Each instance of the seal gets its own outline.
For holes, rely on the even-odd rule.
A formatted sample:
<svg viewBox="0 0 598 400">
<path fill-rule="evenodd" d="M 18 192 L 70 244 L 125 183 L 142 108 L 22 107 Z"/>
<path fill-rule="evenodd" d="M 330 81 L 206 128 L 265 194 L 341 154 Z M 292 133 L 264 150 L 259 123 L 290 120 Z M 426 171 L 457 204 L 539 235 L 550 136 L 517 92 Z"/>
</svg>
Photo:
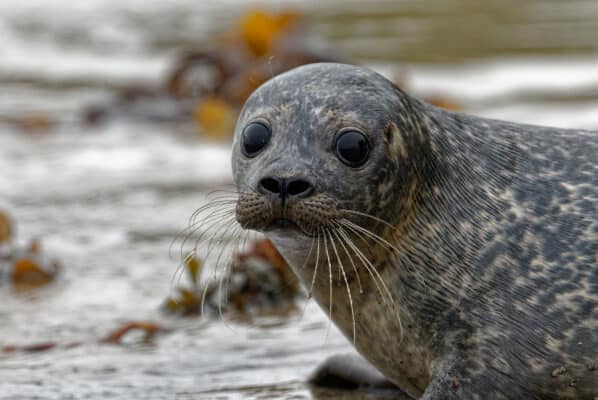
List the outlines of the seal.
<svg viewBox="0 0 598 400">
<path fill-rule="evenodd" d="M 325 63 L 299 67 L 267 81 L 249 97 L 239 117 L 233 145 L 232 166 L 238 193 L 235 218 L 243 228 L 263 232 L 272 241 L 317 302 L 365 359 L 411 398 L 432 399 L 596 399 L 598 391 L 598 133 L 516 124 L 441 110 L 407 95 L 387 79 L 368 69 L 349 65 Z"/>
</svg>

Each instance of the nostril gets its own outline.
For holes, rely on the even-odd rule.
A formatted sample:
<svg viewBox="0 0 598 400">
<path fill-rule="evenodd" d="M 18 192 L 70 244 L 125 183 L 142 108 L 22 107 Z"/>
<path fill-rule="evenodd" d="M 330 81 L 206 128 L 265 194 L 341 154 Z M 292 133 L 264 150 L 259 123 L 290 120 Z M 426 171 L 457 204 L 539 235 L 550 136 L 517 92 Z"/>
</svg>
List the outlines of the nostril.
<svg viewBox="0 0 598 400">
<path fill-rule="evenodd" d="M 290 181 L 287 185 L 287 191 L 290 196 L 305 197 L 309 196 L 314 190 L 313 186 L 308 182 L 304 180 L 299 179 Z"/>
<path fill-rule="evenodd" d="M 264 178 L 260 180 L 259 185 L 260 188 L 265 191 L 276 194 L 280 194 L 282 189 L 282 185 L 280 181 L 276 179 L 272 178 Z"/>
<path fill-rule="evenodd" d="M 281 178 L 269 177 L 261 179 L 258 184 L 258 191 L 264 194 L 273 194 L 284 199 L 288 197 L 307 197 L 314 192 L 314 188 L 308 181 L 301 179 L 293 179 L 289 180 Z"/>
</svg>

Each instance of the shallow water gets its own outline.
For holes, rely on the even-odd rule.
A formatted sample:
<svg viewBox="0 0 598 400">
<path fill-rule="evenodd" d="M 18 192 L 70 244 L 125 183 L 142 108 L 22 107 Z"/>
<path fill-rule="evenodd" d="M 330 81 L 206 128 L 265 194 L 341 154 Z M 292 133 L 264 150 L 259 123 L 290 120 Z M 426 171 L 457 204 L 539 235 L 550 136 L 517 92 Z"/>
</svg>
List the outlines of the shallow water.
<svg viewBox="0 0 598 400">
<path fill-rule="evenodd" d="M 63 260 L 63 273 L 56 283 L 35 292 L 17 293 L 0 284 L 0 345 L 81 341 L 91 343 L 126 321 L 148 319 L 174 329 L 148 345 L 132 338 L 123 346 L 91 344 L 28 355 L 0 355 L 0 399 L 24 398 L 230 399 L 313 398 L 304 381 L 312 369 L 328 355 L 352 351 L 347 341 L 329 324 L 324 314 L 311 302 L 303 314 L 265 319 L 250 324 L 231 321 L 166 318 L 158 309 L 171 292 L 173 275 L 179 259 L 168 254 L 171 242 L 213 186 L 230 183 L 228 145 L 198 140 L 193 125 L 116 121 L 95 129 L 82 126 L 73 116 L 87 103 L 100 101 L 132 82 L 158 83 L 178 50 L 194 44 L 205 44 L 210 34 L 226 27 L 248 4 L 239 0 L 227 0 L 210 5 L 199 1 L 94 0 L 61 5 L 41 0 L 4 0 L 0 5 L 0 207 L 9 211 L 17 221 L 20 240 L 41 236 L 45 250 Z M 500 1 L 479 2 L 469 1 L 335 1 L 327 2 L 260 1 L 280 8 L 282 4 L 294 5 L 306 13 L 313 32 L 327 38 L 337 50 L 388 75 L 408 80 L 408 90 L 420 96 L 438 95 L 451 98 L 472 114 L 566 127 L 598 128 L 598 7 L 593 1 Z M 10 114 L 41 110 L 67 123 L 52 132 L 28 134 L 16 130 L 4 120 Z"/>
</svg>

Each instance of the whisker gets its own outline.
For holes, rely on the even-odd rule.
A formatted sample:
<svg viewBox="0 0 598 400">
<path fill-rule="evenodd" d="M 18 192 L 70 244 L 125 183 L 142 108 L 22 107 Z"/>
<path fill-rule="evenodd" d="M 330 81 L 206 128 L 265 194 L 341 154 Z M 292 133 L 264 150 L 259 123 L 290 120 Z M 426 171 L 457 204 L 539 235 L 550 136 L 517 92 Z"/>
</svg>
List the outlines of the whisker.
<svg viewBox="0 0 598 400">
<path fill-rule="evenodd" d="M 355 263 L 348 250 L 345 244 L 344 243 L 343 239 L 337 231 L 336 229 L 332 231 L 339 241 L 340 244 L 343 248 L 347 257 L 350 261 L 352 265 L 358 284 L 360 294 L 363 294 L 363 289 L 359 275 Z"/>
<path fill-rule="evenodd" d="M 231 274 L 232 268 L 232 261 L 233 255 L 239 243 L 239 239 L 243 236 L 244 230 L 239 227 L 235 227 L 233 232 L 231 233 L 231 237 L 233 237 L 233 243 L 232 250 L 228 252 L 229 258 L 225 258 L 224 271 L 220 275 L 218 286 L 218 310 L 220 319 L 224 320 L 223 312 L 222 308 L 223 296 L 226 301 L 228 301 L 228 293 L 222 293 L 223 284 L 224 280 Z M 221 250 L 215 265 L 217 269 L 221 265 L 220 262 L 223 252 L 223 250 Z M 226 246 L 222 246 L 222 249 L 226 249 Z"/>
<path fill-rule="evenodd" d="M 354 249 L 354 250 L 359 257 L 360 254 L 364 261 L 366 261 L 368 265 L 377 276 L 378 277 L 380 282 L 384 285 L 385 291 L 389 297 L 389 299 L 393 299 L 391 293 L 386 286 L 384 281 L 375 267 L 372 263 L 355 244 Z M 358 235 L 360 231 L 351 230 L 353 228 L 345 226 L 354 233 Z M 360 238 L 366 245 L 370 244 L 362 238 L 360 237 Z M 338 228 L 342 231 L 344 231 L 343 227 Z"/>
<path fill-rule="evenodd" d="M 200 219 L 198 219 L 199 215 L 206 212 L 209 208 L 202 210 L 200 214 L 195 215 L 189 224 L 189 228 L 193 228 L 199 225 L 204 224 L 208 220 L 216 215 L 220 215 L 223 213 L 234 213 L 236 209 L 236 202 L 231 203 L 223 204 L 216 205 L 219 207 L 216 210 L 204 216 Z"/>
<path fill-rule="evenodd" d="M 393 251 L 400 255 L 400 251 L 392 244 L 385 239 L 369 230 L 362 227 L 348 220 L 344 219 L 339 221 L 340 224 L 347 227 L 351 227 L 358 231 L 359 231 L 368 236 L 372 239 L 384 245 L 389 249 Z"/>
<path fill-rule="evenodd" d="M 332 268 L 326 237 L 326 227 L 323 231 L 324 247 L 327 261 L 328 265 L 329 277 L 329 323 L 326 336 L 326 342 L 329 336 L 331 326 L 332 316 L 333 284 L 332 286 Z"/>
<path fill-rule="evenodd" d="M 179 285 L 185 270 L 186 263 L 186 258 L 184 255 L 184 247 L 189 238 L 199 229 L 199 227 L 193 229 L 186 235 L 181 244 L 180 251 L 180 256 L 181 262 L 179 262 L 171 279 L 170 290 L 172 291 L 175 285 Z M 197 255 L 197 247 L 199 242 L 203 236 L 217 221 L 216 221 L 210 225 L 208 230 L 204 231 L 197 239 L 195 244 L 191 252 L 191 255 Z M 234 220 L 234 215 L 232 215 L 224 221 Z M 222 221 L 219 222 L 222 223 Z"/>
<path fill-rule="evenodd" d="M 221 223 L 222 225 L 215 231 L 211 237 L 208 242 L 208 248 L 204 258 L 206 261 L 210 261 L 210 257 L 213 247 L 213 243 L 216 236 L 224 229 L 224 233 L 234 228 L 233 233 L 239 228 L 235 228 L 236 220 L 232 219 L 225 223 Z M 203 315 L 204 309 L 205 298 L 209 286 L 209 282 L 212 282 L 216 280 L 216 278 L 223 246 L 221 247 L 221 251 L 215 264 L 212 271 L 212 277 L 208 278 L 208 283 L 206 283 L 204 291 L 202 295 L 201 306 L 201 312 Z M 197 248 L 198 244 L 197 241 L 194 250 L 197 254 Z"/>
<path fill-rule="evenodd" d="M 223 237 L 230 237 L 230 235 L 226 235 L 227 232 L 232 229 L 237 229 L 238 225 L 237 221 L 233 218 L 228 219 L 223 221 L 222 220 L 214 222 L 219 225 L 218 226 L 211 236 L 207 242 L 206 259 L 211 255 L 215 245 L 219 244 L 223 247 Z"/>
<path fill-rule="evenodd" d="M 355 244 L 351 242 L 347 242 L 369 272 L 381 295 L 382 299 L 384 299 L 384 292 L 389 301 L 391 306 L 396 310 L 397 321 L 399 326 L 400 336 L 399 344 L 401 343 L 403 338 L 403 330 L 402 323 L 400 319 L 400 315 L 398 311 L 399 308 L 394 299 L 384 280 L 373 264 L 367 259 L 363 253 Z M 362 240 L 364 244 L 369 245 L 367 241 L 360 236 L 358 231 L 352 231 Z M 376 285 L 376 280 L 372 274 L 373 273 L 377 278 L 381 285 L 384 290 L 383 293 L 380 288 L 377 283 Z M 342 232 L 347 239 L 348 237 L 347 232 L 345 232 L 343 227 L 339 227 L 339 232 Z M 345 227 L 350 230 L 350 227 Z"/>
<path fill-rule="evenodd" d="M 345 226 L 354 228 L 370 238 L 375 241 L 386 247 L 393 252 L 394 252 L 397 257 L 401 255 L 401 251 L 395 246 L 380 236 L 374 233 L 369 230 L 358 225 L 350 221 L 346 220 L 341 220 L 341 224 Z M 429 289 L 423 275 L 418 271 L 413 269 L 408 263 L 403 266 L 412 273 L 422 287 L 422 288 L 427 290 Z"/>
<path fill-rule="evenodd" d="M 350 308 L 352 319 L 353 339 L 353 343 L 356 344 L 356 327 L 354 310 L 353 301 L 352 297 L 349 283 L 340 257 L 330 231 L 328 233 L 333 249 L 338 261 L 338 265 L 343 277 L 346 287 L 347 294 L 349 299 Z"/>
<path fill-rule="evenodd" d="M 204 315 L 204 308 L 207 292 L 210 286 L 210 283 L 216 280 L 216 277 L 219 266 L 220 258 L 222 254 L 222 249 L 215 264 L 214 265 L 211 278 L 207 278 L 207 282 L 205 282 L 201 300 L 201 304 L 200 307 L 201 311 L 201 315 Z M 239 227 L 235 227 L 234 224 L 229 223 L 227 229 L 234 229 L 230 236 L 238 235 L 242 231 Z M 208 261 L 211 249 L 208 249 L 205 258 Z M 220 298 L 221 294 L 219 289 L 218 297 L 219 297 L 218 301 L 220 304 Z M 209 246 L 212 244 L 210 242 Z"/>
<path fill-rule="evenodd" d="M 196 209 L 189 218 L 189 225 L 196 216 L 202 212 L 211 208 L 216 208 L 222 205 L 236 204 L 237 200 L 237 196 L 233 198 L 210 199 L 208 203 L 204 204 Z"/>
<path fill-rule="evenodd" d="M 313 237 L 311 241 L 310 247 L 307 255 L 304 262 L 303 263 L 300 268 L 303 269 L 304 269 L 307 264 L 312 253 L 313 248 L 315 240 L 315 237 Z"/>
<path fill-rule="evenodd" d="M 346 209 L 341 209 L 338 211 L 345 213 L 356 215 L 368 218 L 376 221 L 384 225 L 393 231 L 395 231 L 396 227 L 386 221 L 385 221 L 378 217 L 365 213 L 356 210 Z"/>
<path fill-rule="evenodd" d="M 316 262 L 313 275 L 311 285 L 308 294 L 308 298 L 309 300 L 312 296 L 318 268 L 319 264 L 320 256 L 320 238 L 319 231 L 318 229 L 317 243 Z"/>
<path fill-rule="evenodd" d="M 211 209 L 214 208 L 218 209 L 224 206 L 235 206 L 237 202 L 237 198 L 236 197 L 232 198 L 225 199 L 217 200 L 219 199 L 213 200 L 209 200 L 209 202 L 200 206 L 193 212 L 189 218 L 188 223 L 189 226 L 193 225 L 194 222 L 198 215 Z"/>
<path fill-rule="evenodd" d="M 383 290 L 375 276 L 371 270 L 373 266 L 361 251 L 357 247 L 354 243 L 349 237 L 342 227 L 338 227 L 338 232 L 344 239 L 347 244 L 353 251 L 358 258 L 362 263 L 366 269 L 366 270 L 370 276 L 382 298 L 384 299 L 385 292 Z"/>
<path fill-rule="evenodd" d="M 210 221 L 210 223 L 196 238 L 195 242 L 193 246 L 193 252 L 198 254 L 198 249 L 201 243 L 205 236 L 211 234 L 211 237 L 207 240 L 208 244 L 208 254 L 212 245 L 212 244 L 216 237 L 223 227 L 227 227 L 229 230 L 232 224 L 233 226 L 236 222 L 235 218 L 232 215 L 225 218 L 213 221 Z M 183 251 L 184 246 L 189 238 L 191 238 L 191 233 L 185 239 L 181 245 L 181 254 Z M 219 226 L 214 232 L 212 228 L 215 226 Z M 193 232 L 197 232 L 200 228 L 196 228 Z"/>
<path fill-rule="evenodd" d="M 316 237 L 312 237 L 309 251 L 307 256 L 300 269 L 304 269 L 309 261 L 311 256 L 316 239 Z M 303 319 L 307 305 L 309 301 L 309 297 L 307 298 L 305 302 L 301 316 L 301 319 Z M 317 259 L 316 261 L 316 267 L 317 265 Z M 318 238 L 318 242 L 319 244 L 319 240 Z"/>
<path fill-rule="evenodd" d="M 213 189 L 208 192 L 207 191 L 206 197 L 211 197 L 215 195 L 226 194 L 238 194 L 243 192 L 244 191 L 238 189 L 235 185 L 236 184 L 229 184 L 231 185 L 227 185 L 217 188 Z"/>
<path fill-rule="evenodd" d="M 169 257 L 172 257 L 172 248 L 178 239 L 185 235 L 185 239 L 184 237 L 182 248 L 184 245 L 185 240 L 186 242 L 187 237 L 191 235 L 196 231 L 196 227 L 194 223 L 192 221 L 197 211 L 193 213 L 192 217 L 189 218 L 188 225 L 184 228 L 177 232 L 174 237 L 171 241 L 169 245 Z M 190 232 L 186 234 L 187 231 Z"/>
<path fill-rule="evenodd" d="M 211 228 L 219 222 L 222 222 L 222 220 L 216 217 L 229 217 L 224 220 L 227 221 L 235 216 L 234 214 L 234 210 L 230 209 L 224 209 L 217 214 L 211 214 L 207 216 L 202 220 L 194 223 L 187 228 L 190 231 L 185 236 L 181 243 L 180 250 L 181 256 L 182 256 L 185 245 L 190 238 L 197 232 L 202 228 L 206 227 L 196 240 L 195 248 L 197 247 L 197 243 L 203 238 L 203 235 L 210 231 Z M 215 221 L 211 220 L 215 219 Z"/>
<path fill-rule="evenodd" d="M 169 287 L 170 296 L 172 297 L 175 290 L 175 285 L 179 285 L 186 268 L 187 260 L 194 255 L 192 252 L 186 257 L 181 257 L 181 261 L 177 265 L 174 272 L 171 277 Z"/>
<path fill-rule="evenodd" d="M 245 251 L 248 242 L 256 242 L 258 237 L 259 233 L 249 230 L 241 229 L 238 238 L 238 242 L 235 246 L 238 252 Z M 225 295 L 228 299 L 228 295 L 231 275 L 230 271 L 232 270 L 232 262 L 229 266 L 229 271 L 226 275 L 226 290 Z M 253 235 L 253 238 L 250 236 Z"/>
<path fill-rule="evenodd" d="M 235 219 L 234 210 L 223 210 L 221 211 L 207 216 L 202 220 L 197 222 L 190 228 L 190 232 L 186 237 L 184 242 L 195 233 L 202 231 L 197 238 L 198 241 L 202 239 L 204 235 L 211 231 L 213 227 L 223 222 Z"/>
<path fill-rule="evenodd" d="M 196 249 L 202 239 L 203 239 L 204 235 L 209 233 L 213 226 L 217 226 L 217 227 L 207 241 L 207 254 L 209 254 L 216 238 L 216 237 L 221 236 L 222 231 L 226 232 L 226 229 L 230 229 L 231 225 L 238 224 L 233 214 L 224 220 L 217 218 L 211 224 L 208 229 L 201 233 L 196 240 L 195 247 Z"/>
</svg>

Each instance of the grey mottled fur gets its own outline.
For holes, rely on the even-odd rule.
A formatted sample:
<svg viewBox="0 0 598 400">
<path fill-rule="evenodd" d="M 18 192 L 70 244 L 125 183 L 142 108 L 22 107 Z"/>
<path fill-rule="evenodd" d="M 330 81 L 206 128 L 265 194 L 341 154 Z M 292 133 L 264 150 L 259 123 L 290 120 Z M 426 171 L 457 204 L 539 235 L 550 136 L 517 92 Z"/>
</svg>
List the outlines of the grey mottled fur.
<svg viewBox="0 0 598 400">
<path fill-rule="evenodd" d="M 393 229 L 375 220 L 354 216 L 353 221 L 390 241 L 398 251 L 386 251 L 370 237 L 351 234 L 351 239 L 372 261 L 394 298 L 390 304 L 362 263 L 356 268 L 364 291 L 360 294 L 346 251 L 337 256 L 330 250 L 333 284 L 332 318 L 361 354 L 410 396 L 425 399 L 595 399 L 598 395 L 598 133 L 525 125 L 486 119 L 445 111 L 411 98 L 381 76 L 365 68 L 338 64 L 314 64 L 294 69 L 267 82 L 249 98 L 239 118 L 233 152 L 233 172 L 242 196 L 260 197 L 254 191 L 260 177 L 303 177 L 314 184 L 317 195 L 334 200 L 337 208 L 348 208 L 371 214 L 393 225 Z M 248 228 L 264 230 L 309 289 L 316 262 L 319 268 L 313 295 L 324 310 L 329 311 L 329 270 L 322 250 L 318 261 L 313 254 L 313 237 L 292 229 L 267 229 L 267 214 L 276 206 L 265 202 L 261 213 Z M 366 133 L 372 150 L 369 161 L 357 170 L 344 165 L 334 155 L 333 140 L 339 129 L 356 126 Z M 244 125 L 259 118 L 272 126 L 272 140 L 260 155 L 251 160 L 239 152 L 239 139 Z M 347 274 L 355 313 L 355 338 L 345 282 L 337 272 L 341 262 Z"/>
</svg>

